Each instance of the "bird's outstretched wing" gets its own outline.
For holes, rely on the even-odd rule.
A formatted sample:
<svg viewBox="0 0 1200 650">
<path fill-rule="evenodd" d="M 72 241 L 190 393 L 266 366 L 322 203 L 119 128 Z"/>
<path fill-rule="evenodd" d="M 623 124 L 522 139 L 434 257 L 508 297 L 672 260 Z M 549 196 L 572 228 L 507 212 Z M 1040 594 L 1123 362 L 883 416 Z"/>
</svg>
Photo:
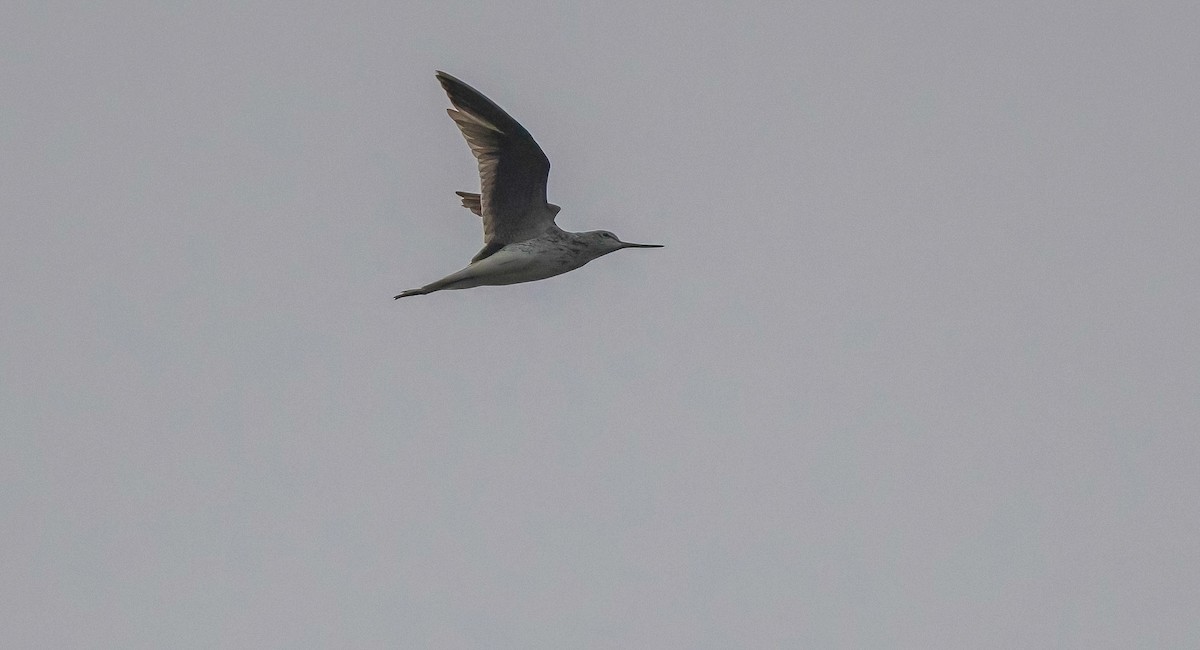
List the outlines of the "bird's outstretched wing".
<svg viewBox="0 0 1200 650">
<path fill-rule="evenodd" d="M 481 182 L 479 210 L 483 220 L 485 247 L 475 259 L 481 259 L 509 243 L 518 242 L 538 237 L 553 225 L 555 211 L 546 201 L 546 186 L 550 165 L 547 157 L 526 129 L 497 105 L 475 89 L 452 76 L 439 71 L 437 77 L 454 107 L 446 110 L 459 128 L 477 159 Z M 474 210 L 464 195 L 464 206 Z"/>
<path fill-rule="evenodd" d="M 473 193 L 457 191 L 454 193 L 459 196 L 462 203 L 462 207 L 466 208 L 476 215 L 482 217 L 482 202 L 481 195 L 477 193 Z M 555 215 L 561 211 L 561 207 L 551 203 L 547 203 L 547 208 Z"/>
</svg>

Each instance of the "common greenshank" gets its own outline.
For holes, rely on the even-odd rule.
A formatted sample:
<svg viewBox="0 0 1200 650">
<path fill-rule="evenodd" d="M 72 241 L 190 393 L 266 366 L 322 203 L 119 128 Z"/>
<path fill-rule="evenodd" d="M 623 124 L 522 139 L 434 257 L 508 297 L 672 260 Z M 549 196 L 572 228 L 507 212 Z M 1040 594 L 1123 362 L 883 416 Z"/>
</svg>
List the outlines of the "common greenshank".
<svg viewBox="0 0 1200 650">
<path fill-rule="evenodd" d="M 481 183 L 481 193 L 457 192 L 464 206 L 482 218 L 485 244 L 467 267 L 422 287 L 404 291 L 394 298 L 428 294 L 440 290 L 463 289 L 487 285 L 504 285 L 541 280 L 574 270 L 601 256 L 625 248 L 658 248 L 662 245 L 623 242 L 609 231 L 569 232 L 559 229 L 554 220 L 561 208 L 547 202 L 546 189 L 550 164 L 545 154 L 526 129 L 482 93 L 454 77 L 439 71 L 436 75 L 454 107 L 447 111 L 462 133 L 477 160 Z"/>
</svg>

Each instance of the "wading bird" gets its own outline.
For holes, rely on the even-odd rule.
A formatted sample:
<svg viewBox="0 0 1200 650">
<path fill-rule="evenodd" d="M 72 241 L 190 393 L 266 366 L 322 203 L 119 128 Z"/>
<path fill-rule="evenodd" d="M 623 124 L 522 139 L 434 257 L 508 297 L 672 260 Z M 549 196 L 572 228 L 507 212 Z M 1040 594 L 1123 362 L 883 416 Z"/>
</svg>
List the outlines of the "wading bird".
<svg viewBox="0 0 1200 650">
<path fill-rule="evenodd" d="M 497 105 L 472 87 L 440 70 L 436 75 L 454 108 L 446 110 L 459 128 L 477 160 L 481 183 L 481 193 L 457 192 L 464 206 L 482 218 L 485 245 L 466 268 L 419 288 L 404 291 L 394 298 L 428 294 L 441 290 L 462 289 L 488 285 L 504 285 L 541 280 L 576 269 L 599 257 L 624 248 L 658 248 L 662 245 L 623 242 L 609 231 L 565 232 L 553 221 L 561 208 L 547 202 L 546 189 L 550 165 L 549 160 L 527 130 Z"/>
</svg>

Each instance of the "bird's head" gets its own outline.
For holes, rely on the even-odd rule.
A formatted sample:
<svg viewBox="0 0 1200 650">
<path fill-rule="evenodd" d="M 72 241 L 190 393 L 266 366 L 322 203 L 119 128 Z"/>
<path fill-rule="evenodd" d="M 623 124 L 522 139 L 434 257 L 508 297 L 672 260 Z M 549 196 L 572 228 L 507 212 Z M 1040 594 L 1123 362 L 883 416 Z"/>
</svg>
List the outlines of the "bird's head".
<svg viewBox="0 0 1200 650">
<path fill-rule="evenodd" d="M 659 248 L 664 246 L 655 244 L 642 244 L 626 242 L 621 241 L 616 235 L 608 231 L 592 231 L 585 234 L 591 247 L 595 250 L 602 251 L 600 255 L 607 254 L 625 248 Z"/>
</svg>

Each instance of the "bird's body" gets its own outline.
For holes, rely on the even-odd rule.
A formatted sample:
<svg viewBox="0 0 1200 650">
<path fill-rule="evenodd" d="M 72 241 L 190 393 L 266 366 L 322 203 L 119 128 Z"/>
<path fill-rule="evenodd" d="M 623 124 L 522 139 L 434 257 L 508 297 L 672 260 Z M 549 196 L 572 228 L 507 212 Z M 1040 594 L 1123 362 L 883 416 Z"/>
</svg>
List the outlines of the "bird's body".
<svg viewBox="0 0 1200 650">
<path fill-rule="evenodd" d="M 474 89 L 450 75 L 438 71 L 437 76 L 455 108 L 447 111 L 459 127 L 478 161 L 482 188 L 481 194 L 459 192 L 463 205 L 482 217 L 486 244 L 466 268 L 420 288 L 403 291 L 396 298 L 426 294 L 441 290 L 461 289 L 489 285 L 505 285 L 541 280 L 576 269 L 601 256 L 622 248 L 651 248 L 659 245 L 624 243 L 607 230 L 575 233 L 562 230 L 553 221 L 561 208 L 546 201 L 546 183 L 550 164 L 544 153 L 525 129 L 498 106 Z"/>
<path fill-rule="evenodd" d="M 506 245 L 497 251 L 457 272 L 423 287 L 406 291 L 395 297 L 422 295 L 440 290 L 469 288 L 488 285 L 506 285 L 541 280 L 573 270 L 614 249 L 606 250 L 589 242 L 588 233 L 569 233 L 555 226 L 539 237 Z"/>
</svg>

